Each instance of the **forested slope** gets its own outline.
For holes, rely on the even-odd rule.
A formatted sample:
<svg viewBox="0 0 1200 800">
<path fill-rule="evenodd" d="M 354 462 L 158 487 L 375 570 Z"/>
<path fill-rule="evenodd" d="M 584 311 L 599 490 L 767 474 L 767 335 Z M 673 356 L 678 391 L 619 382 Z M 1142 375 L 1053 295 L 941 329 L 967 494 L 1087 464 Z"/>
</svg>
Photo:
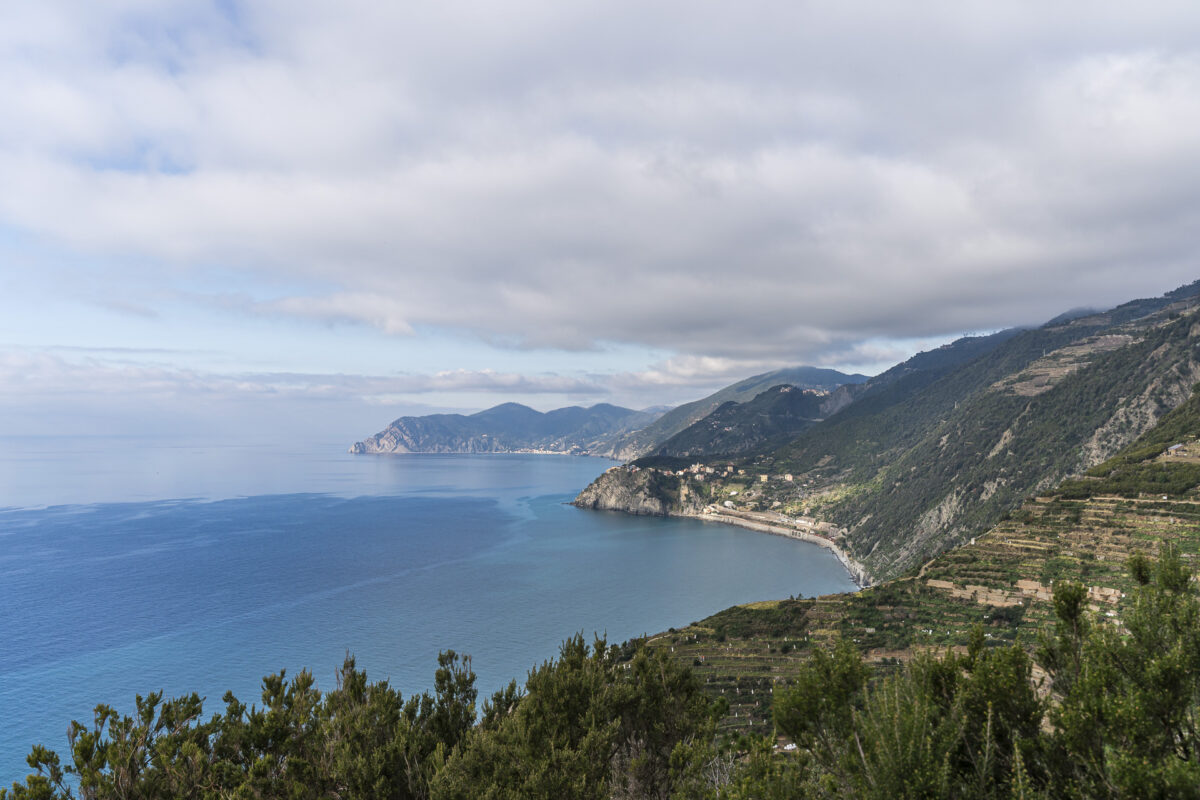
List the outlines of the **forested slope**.
<svg viewBox="0 0 1200 800">
<path fill-rule="evenodd" d="M 769 388 L 779 385 L 788 385 L 803 389 L 830 391 L 843 387 L 849 389 L 868 380 L 864 375 L 842 373 L 836 370 L 802 366 L 763 373 L 737 382 L 698 400 L 683 404 L 665 413 L 658 419 L 639 430 L 630 433 L 623 437 L 617 446 L 616 458 L 633 459 L 651 452 L 675 435 L 702 419 L 724 404 L 750 401 Z"/>
<path fill-rule="evenodd" d="M 823 418 L 828 395 L 822 392 L 802 389 L 789 385 L 780 385 L 767 389 L 752 399 L 741 403 L 731 401 L 724 403 L 707 416 L 674 435 L 655 450 L 654 455 L 681 458 L 732 455 L 785 442 Z"/>
</svg>

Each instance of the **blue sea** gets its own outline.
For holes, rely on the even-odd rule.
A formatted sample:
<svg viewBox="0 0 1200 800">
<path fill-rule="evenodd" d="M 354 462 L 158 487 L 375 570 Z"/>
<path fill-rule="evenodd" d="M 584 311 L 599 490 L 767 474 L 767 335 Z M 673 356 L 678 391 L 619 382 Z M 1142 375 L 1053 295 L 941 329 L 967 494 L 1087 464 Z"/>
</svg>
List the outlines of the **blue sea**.
<svg viewBox="0 0 1200 800">
<path fill-rule="evenodd" d="M 0 720 L 0 786 L 24 777 L 30 744 L 43 743 L 65 755 L 68 721 L 88 721 L 100 701 L 131 713 L 136 695 L 162 690 L 168 697 L 198 691 L 216 712 L 227 689 L 246 702 L 260 702 L 261 678 L 276 671 L 310 669 L 321 686 L 332 686 L 336 669 L 350 652 L 372 680 L 386 678 L 406 695 L 432 689 L 437 653 L 447 648 L 471 655 L 482 697 L 555 655 L 562 640 L 577 632 L 606 635 L 610 643 L 687 624 L 738 602 L 854 590 L 851 580 L 831 554 L 816 546 L 717 524 L 582 511 L 565 503 L 614 462 L 594 458 L 534 455 L 349 456 L 345 442 L 275 443 L 172 441 L 150 438 L 0 437 Z"/>
</svg>

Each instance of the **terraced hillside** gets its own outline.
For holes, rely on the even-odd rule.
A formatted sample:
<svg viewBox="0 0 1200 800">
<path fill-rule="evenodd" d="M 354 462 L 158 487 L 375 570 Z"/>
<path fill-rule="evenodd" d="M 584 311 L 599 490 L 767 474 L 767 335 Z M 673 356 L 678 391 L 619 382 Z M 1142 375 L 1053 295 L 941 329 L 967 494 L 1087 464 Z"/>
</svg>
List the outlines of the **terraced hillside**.
<svg viewBox="0 0 1200 800">
<path fill-rule="evenodd" d="M 1119 622 L 1125 595 L 1135 585 L 1125 566 L 1132 553 L 1152 555 L 1166 542 L 1175 542 L 1186 559 L 1200 564 L 1200 479 L 1191 478 L 1200 455 L 1200 395 L 1195 395 L 1158 425 L 1104 465 L 1102 472 L 1138 476 L 1122 484 L 1121 494 L 1111 494 L 1101 478 L 1088 481 L 1097 491 L 1074 500 L 1056 492 L 1029 500 L 991 530 L 956 550 L 944 553 L 905 576 L 856 593 L 815 598 L 793 598 L 734 607 L 679 630 L 669 631 L 650 640 L 697 670 L 710 693 L 730 701 L 730 712 L 722 724 L 726 731 L 770 731 L 771 688 L 793 675 L 812 647 L 842 636 L 857 643 L 873 663 L 884 671 L 922 651 L 966 647 L 973 627 L 982 624 L 987 640 L 1034 645 L 1034 632 L 1052 617 L 1051 591 L 1055 582 L 1067 580 L 1087 585 L 1090 609 L 1104 619 Z M 1079 481 L 1065 481 L 1064 490 L 1072 489 Z"/>
</svg>

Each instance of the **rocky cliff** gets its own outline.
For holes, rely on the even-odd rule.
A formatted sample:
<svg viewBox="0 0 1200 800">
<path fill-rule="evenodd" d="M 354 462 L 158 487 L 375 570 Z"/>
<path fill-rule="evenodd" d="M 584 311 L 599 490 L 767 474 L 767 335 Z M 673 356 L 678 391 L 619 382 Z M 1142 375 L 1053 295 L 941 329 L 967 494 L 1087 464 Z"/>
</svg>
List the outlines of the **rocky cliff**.
<svg viewBox="0 0 1200 800">
<path fill-rule="evenodd" d="M 706 505 L 705 499 L 685 480 L 650 469 L 614 467 L 599 477 L 581 492 L 573 502 L 575 506 L 586 509 L 619 511 L 632 514 L 664 516 L 674 514 L 690 515 L 700 513 Z"/>
</svg>

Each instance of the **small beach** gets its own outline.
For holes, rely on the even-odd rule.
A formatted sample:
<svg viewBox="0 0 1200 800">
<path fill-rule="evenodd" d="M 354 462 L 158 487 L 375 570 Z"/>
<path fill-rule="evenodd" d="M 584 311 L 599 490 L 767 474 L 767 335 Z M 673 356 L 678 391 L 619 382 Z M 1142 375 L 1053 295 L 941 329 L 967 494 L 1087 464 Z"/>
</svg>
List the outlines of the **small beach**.
<svg viewBox="0 0 1200 800">
<path fill-rule="evenodd" d="M 729 510 L 723 510 L 716 506 L 709 506 L 700 514 L 678 514 L 674 516 L 724 524 L 813 544 L 830 550 L 845 569 L 858 588 L 866 588 L 874 582 L 870 574 L 862 564 L 855 560 L 829 537 L 797 526 L 806 522 L 811 526 L 817 523 L 810 521 L 796 521 L 777 515 L 770 515 L 759 512 L 736 512 Z M 781 519 L 761 519 L 757 517 L 777 517 Z M 786 519 L 790 524 L 782 524 Z"/>
</svg>

